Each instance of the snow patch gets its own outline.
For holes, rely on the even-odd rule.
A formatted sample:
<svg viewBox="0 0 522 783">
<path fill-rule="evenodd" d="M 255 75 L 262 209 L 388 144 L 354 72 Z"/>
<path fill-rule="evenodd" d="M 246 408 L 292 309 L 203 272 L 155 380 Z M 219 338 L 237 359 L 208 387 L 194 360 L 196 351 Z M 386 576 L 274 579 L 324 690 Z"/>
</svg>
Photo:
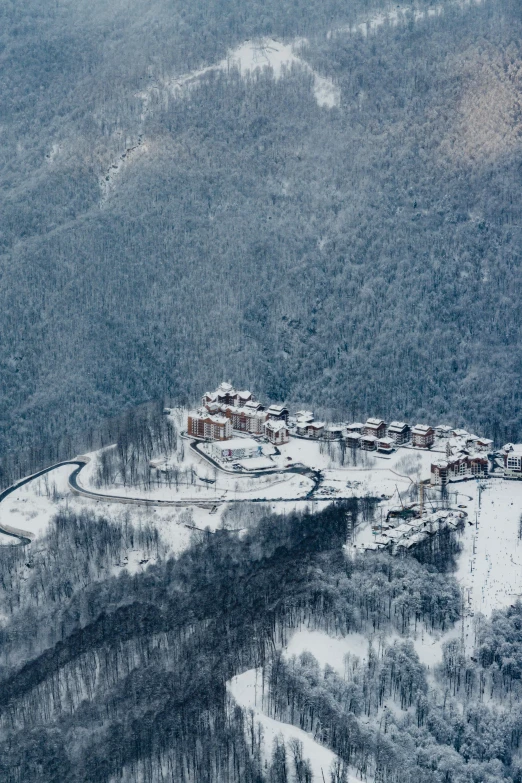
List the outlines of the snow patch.
<svg viewBox="0 0 522 783">
<path fill-rule="evenodd" d="M 238 705 L 244 709 L 253 711 L 255 719 L 263 728 L 264 747 L 264 760 L 270 760 L 274 739 L 282 735 L 286 745 L 293 737 L 303 743 L 303 757 L 309 759 L 312 769 L 314 783 L 321 783 L 329 778 L 329 771 L 332 764 L 337 758 L 333 752 L 316 742 L 310 734 L 292 725 L 275 720 L 266 715 L 262 708 L 262 674 L 260 669 L 251 669 L 233 678 L 227 684 L 227 689 Z M 357 783 L 357 779 L 350 775 L 348 783 Z"/>
</svg>

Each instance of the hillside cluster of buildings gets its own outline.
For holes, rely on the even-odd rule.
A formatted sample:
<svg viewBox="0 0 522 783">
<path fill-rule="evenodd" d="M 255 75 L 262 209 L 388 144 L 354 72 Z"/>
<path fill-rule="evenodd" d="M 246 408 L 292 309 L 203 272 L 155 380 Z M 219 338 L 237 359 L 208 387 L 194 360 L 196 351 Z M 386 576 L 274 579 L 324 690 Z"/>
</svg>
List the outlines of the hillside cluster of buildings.
<svg viewBox="0 0 522 783">
<path fill-rule="evenodd" d="M 316 420 L 312 411 L 300 410 L 291 416 L 288 408 L 279 403 L 264 407 L 249 390 L 237 390 L 229 383 L 224 382 L 216 390 L 203 395 L 199 409 L 189 414 L 187 428 L 188 435 L 217 442 L 214 448 L 217 457 L 229 460 L 260 455 L 259 436 L 276 446 L 287 443 L 291 434 L 296 437 L 344 442 L 347 448 L 391 454 L 397 447 L 407 445 L 420 449 L 430 450 L 436 441 L 445 443 L 445 456 L 433 461 L 431 468 L 431 484 L 442 487 L 449 482 L 464 478 L 488 475 L 489 465 L 488 455 L 493 449 L 493 441 L 446 425 L 434 427 L 424 424 L 410 425 L 402 421 L 386 422 L 382 419 L 370 417 L 364 422 L 329 424 Z M 505 448 L 505 470 L 522 477 L 522 447 L 509 444 Z M 253 436 L 249 443 L 245 442 L 244 435 Z M 238 440 L 237 433 L 242 433 L 243 437 Z"/>
<path fill-rule="evenodd" d="M 406 552 L 413 547 L 427 540 L 432 536 L 445 529 L 454 530 L 460 529 L 465 522 L 466 514 L 458 511 L 445 509 L 423 516 L 417 516 L 403 521 L 398 525 L 388 523 L 373 528 L 374 537 L 372 542 L 366 544 L 363 548 L 367 551 L 386 550 L 393 554 L 399 555 Z"/>
<path fill-rule="evenodd" d="M 273 445 L 280 445 L 288 442 L 289 436 L 288 422 L 289 410 L 282 405 L 272 405 L 266 409 L 254 396 L 250 391 L 238 391 L 229 383 L 223 382 L 215 392 L 207 392 L 203 395 L 201 408 L 189 415 L 187 429 L 188 434 L 200 438 L 221 441 L 232 439 L 235 431 L 266 437 Z"/>
</svg>

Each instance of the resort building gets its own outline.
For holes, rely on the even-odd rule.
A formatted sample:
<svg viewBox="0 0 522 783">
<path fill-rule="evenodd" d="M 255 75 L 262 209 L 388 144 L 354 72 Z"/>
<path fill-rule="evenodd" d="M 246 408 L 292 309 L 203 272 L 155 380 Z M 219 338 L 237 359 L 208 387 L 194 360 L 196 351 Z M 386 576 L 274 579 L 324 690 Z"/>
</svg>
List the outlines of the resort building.
<svg viewBox="0 0 522 783">
<path fill-rule="evenodd" d="M 206 410 L 190 414 L 188 418 L 187 434 L 200 438 L 215 440 L 226 440 L 232 437 L 232 424 L 229 418 L 222 415 L 215 415 L 209 414 Z"/>
<path fill-rule="evenodd" d="M 230 461 L 262 456 L 262 446 L 257 442 L 252 439 L 246 438 L 236 438 L 223 443 L 216 443 L 212 444 L 212 456 L 221 461 Z"/>
<path fill-rule="evenodd" d="M 445 460 L 439 460 L 431 464 L 431 484 L 434 486 L 445 486 L 448 482 L 473 477 L 477 478 L 488 475 L 489 466 L 489 462 L 487 458 L 484 454 L 477 453 L 473 454 L 464 454 L 460 453 Z"/>
<path fill-rule="evenodd" d="M 382 453 L 391 454 L 394 450 L 394 440 L 390 437 L 385 437 L 377 440 L 377 450 Z"/>
<path fill-rule="evenodd" d="M 388 435 L 396 446 L 402 445 L 410 440 L 410 436 L 411 430 L 408 424 L 402 422 L 394 421 L 390 423 L 388 430 Z"/>
<path fill-rule="evenodd" d="M 504 465 L 504 476 L 507 478 L 522 478 L 522 444 L 514 444 L 510 443 L 505 445 L 503 449 Z"/>
<path fill-rule="evenodd" d="M 376 450 L 378 441 L 379 440 L 376 436 L 372 435 L 367 435 L 365 434 L 360 437 L 359 441 L 361 449 L 367 451 L 372 451 Z"/>
<path fill-rule="evenodd" d="M 412 445 L 421 448 L 431 448 L 434 442 L 435 436 L 435 432 L 433 428 L 428 425 L 417 424 L 411 431 Z"/>
<path fill-rule="evenodd" d="M 287 443 L 289 440 L 289 433 L 287 423 L 283 420 L 277 420 L 275 419 L 266 421 L 263 426 L 264 434 L 273 445 L 281 445 Z"/>
<path fill-rule="evenodd" d="M 236 391 L 230 383 L 223 382 L 215 392 L 207 392 L 203 395 L 202 402 L 205 407 L 210 403 L 215 403 L 221 406 L 224 405 L 236 407 L 241 407 L 250 401 L 254 399 L 251 391 Z"/>
<path fill-rule="evenodd" d="M 373 436 L 378 439 L 386 436 L 386 424 L 384 420 L 376 418 L 368 418 L 363 428 L 362 435 Z"/>
<path fill-rule="evenodd" d="M 267 410 L 268 419 L 283 420 L 287 423 L 289 415 L 289 410 L 285 406 L 278 404 L 272 404 Z"/>
</svg>

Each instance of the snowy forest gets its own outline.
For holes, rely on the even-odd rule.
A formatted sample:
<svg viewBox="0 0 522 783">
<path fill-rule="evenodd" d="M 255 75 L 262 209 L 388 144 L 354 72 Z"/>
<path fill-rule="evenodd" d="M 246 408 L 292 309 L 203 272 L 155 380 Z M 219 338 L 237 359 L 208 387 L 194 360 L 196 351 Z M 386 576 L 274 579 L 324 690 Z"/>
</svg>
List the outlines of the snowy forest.
<svg viewBox="0 0 522 783">
<path fill-rule="evenodd" d="M 129 540 L 139 537 L 141 546 L 157 551 L 161 545 L 153 530 L 72 513 L 58 515 L 48 533 L 47 548 L 33 554 L 21 579 L 19 568 L 24 549 L 0 547 L 0 586 L 6 614 L 0 630 L 0 774 L 5 783 L 144 781 L 280 783 L 311 780 L 309 763 L 298 742 L 275 741 L 272 755 L 262 757 L 263 735 L 251 716 L 231 699 L 226 682 L 249 667 L 262 669 L 264 708 L 275 718 L 302 727 L 338 755 L 329 773 L 332 783 L 345 781 L 348 768 L 369 779 L 397 783 L 519 783 L 522 777 L 519 747 L 522 736 L 522 608 L 519 603 L 483 622 L 474 655 L 466 657 L 457 635 L 445 643 L 442 662 L 433 673 L 420 660 L 408 636 L 416 629 L 445 632 L 460 624 L 461 590 L 445 563 L 437 569 L 410 557 L 399 559 L 380 553 L 348 559 L 342 553 L 348 515 L 362 513 L 358 500 L 334 503 L 320 513 L 269 514 L 242 536 L 223 530 L 212 534 L 194 531 L 191 546 L 177 558 L 162 557 L 142 574 L 109 576 L 107 568 Z M 310 652 L 288 659 L 279 650 L 296 628 L 304 626 L 338 634 L 365 633 L 370 649 L 366 664 L 349 655 L 343 678 L 330 667 L 320 668 Z M 429 677 L 435 677 L 437 688 L 428 687 Z"/>
<path fill-rule="evenodd" d="M 494 0 L 471 5 L 442 2 L 443 13 L 415 23 L 414 6 L 402 25 L 385 25 L 371 34 L 328 35 L 384 7 L 370 0 L 274 2 L 176 2 L 51 2 L 4 3 L 0 12 L 0 107 L 2 144 L 0 151 L 0 308 L 1 368 L 0 445 L 3 454 L 43 448 L 65 454 L 89 429 L 129 406 L 166 396 L 185 404 L 226 376 L 277 401 L 314 402 L 358 419 L 366 415 L 451 419 L 505 442 L 520 435 L 521 292 L 519 155 L 521 10 L 518 2 Z M 316 104 L 309 71 L 295 65 L 278 81 L 267 70 L 243 79 L 237 71 L 208 73 L 181 99 L 162 87 L 168 80 L 221 60 L 230 48 L 263 34 L 285 41 L 306 35 L 301 59 L 339 90 L 339 105 L 329 108 Z M 140 144 L 143 148 L 104 195 L 100 185 L 126 150 Z"/>
</svg>

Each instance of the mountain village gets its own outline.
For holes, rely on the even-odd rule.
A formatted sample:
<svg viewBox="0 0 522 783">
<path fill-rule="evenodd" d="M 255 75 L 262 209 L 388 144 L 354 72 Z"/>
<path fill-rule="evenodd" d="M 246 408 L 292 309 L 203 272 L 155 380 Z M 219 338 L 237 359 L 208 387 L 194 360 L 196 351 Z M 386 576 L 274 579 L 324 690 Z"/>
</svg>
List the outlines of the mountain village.
<svg viewBox="0 0 522 783">
<path fill-rule="evenodd" d="M 216 390 L 203 394 L 201 407 L 188 414 L 186 435 L 212 444 L 211 453 L 225 469 L 230 462 L 235 470 L 260 470 L 274 466 L 269 459 L 261 459 L 267 452 L 262 443 L 277 447 L 288 443 L 290 438 L 338 442 L 343 450 L 373 452 L 382 458 L 404 448 L 431 452 L 433 456 L 430 467 L 430 484 L 441 488 L 451 482 L 488 476 L 492 472 L 507 478 L 522 478 L 522 445 L 506 444 L 501 451 L 495 453 L 493 440 L 444 424 L 433 426 L 421 423 L 411 425 L 401 421 L 386 422 L 379 417 L 370 417 L 364 423 L 358 422 L 329 424 L 316 420 L 312 411 L 300 410 L 293 413 L 283 404 L 262 405 L 249 390 L 238 391 L 229 383 L 223 382 Z"/>
</svg>

